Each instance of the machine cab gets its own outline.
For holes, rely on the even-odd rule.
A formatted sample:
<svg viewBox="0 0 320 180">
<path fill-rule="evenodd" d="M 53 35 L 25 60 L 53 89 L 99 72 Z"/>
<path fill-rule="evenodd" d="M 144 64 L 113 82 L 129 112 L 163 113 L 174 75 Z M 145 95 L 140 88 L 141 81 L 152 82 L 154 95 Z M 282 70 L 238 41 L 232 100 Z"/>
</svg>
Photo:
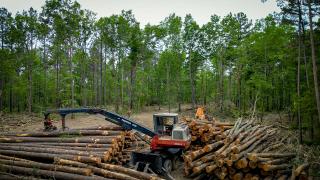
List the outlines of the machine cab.
<svg viewBox="0 0 320 180">
<path fill-rule="evenodd" d="M 153 115 L 154 131 L 160 135 L 163 136 L 171 136 L 174 125 L 178 123 L 178 114 L 174 113 L 158 113 Z"/>
<path fill-rule="evenodd" d="M 178 125 L 174 125 L 172 132 L 172 140 L 177 140 L 188 141 L 192 138 L 191 137 L 189 130 L 189 127 L 186 125 L 180 125 L 176 124 Z"/>
<path fill-rule="evenodd" d="M 191 137 L 188 126 L 184 125 L 178 124 L 178 114 L 174 113 L 157 113 L 159 114 L 154 114 L 153 118 L 154 122 L 154 131 L 160 135 L 162 140 L 163 139 L 167 139 L 168 138 L 172 140 L 183 141 L 188 141 L 192 138 Z"/>
</svg>

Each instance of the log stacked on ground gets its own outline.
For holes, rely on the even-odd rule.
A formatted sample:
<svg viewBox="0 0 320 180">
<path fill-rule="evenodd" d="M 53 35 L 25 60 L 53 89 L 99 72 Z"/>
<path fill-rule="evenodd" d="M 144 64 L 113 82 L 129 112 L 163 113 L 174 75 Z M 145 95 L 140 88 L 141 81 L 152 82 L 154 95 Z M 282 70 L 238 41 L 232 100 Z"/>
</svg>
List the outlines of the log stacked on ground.
<svg viewBox="0 0 320 180">
<path fill-rule="evenodd" d="M 63 131 L 19 133 L 14 133 L 0 134 L 0 176 L 4 176 L 8 178 L 12 177 L 14 179 L 18 174 L 21 179 L 31 176 L 54 179 L 104 179 L 108 178 L 115 179 L 129 179 L 133 180 L 140 179 L 157 179 L 157 176 L 138 172 L 131 169 L 120 166 L 130 162 L 130 151 L 144 143 L 137 139 L 133 132 L 125 131 L 119 127 L 102 126 L 100 127 L 81 129 L 74 129 Z"/>
<path fill-rule="evenodd" d="M 211 121 L 205 120 L 191 119 L 185 117 L 181 119 L 188 125 L 192 136 L 192 140 L 193 144 L 206 144 L 222 140 L 226 137 L 226 133 L 232 128 L 234 124 L 233 123 L 223 122 L 215 121 L 217 120 Z"/>
<path fill-rule="evenodd" d="M 185 174 L 190 177 L 200 179 L 205 179 L 214 177 L 220 179 L 261 179 L 265 178 L 278 179 L 287 179 L 294 176 L 294 178 L 306 174 L 306 169 L 307 165 L 302 166 L 295 171 L 296 173 L 292 173 L 293 164 L 292 166 L 291 161 L 295 156 L 295 154 L 287 151 L 285 151 L 285 146 L 282 139 L 277 130 L 269 126 L 257 125 L 250 121 L 239 119 L 232 128 L 226 131 L 222 132 L 219 130 L 216 131 L 215 136 L 222 135 L 226 137 L 220 139 L 216 139 L 197 150 L 191 150 L 184 155 Z"/>
</svg>

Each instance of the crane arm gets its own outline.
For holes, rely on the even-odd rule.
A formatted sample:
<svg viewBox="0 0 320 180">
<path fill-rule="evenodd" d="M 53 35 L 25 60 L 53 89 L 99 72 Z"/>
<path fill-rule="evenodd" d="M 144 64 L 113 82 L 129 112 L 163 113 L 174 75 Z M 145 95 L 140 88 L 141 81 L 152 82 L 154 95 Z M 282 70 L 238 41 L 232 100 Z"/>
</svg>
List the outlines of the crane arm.
<svg viewBox="0 0 320 180">
<path fill-rule="evenodd" d="M 104 116 L 105 116 L 105 120 L 106 120 L 113 123 L 118 125 L 127 130 L 131 130 L 133 129 L 146 135 L 153 137 L 157 135 L 158 134 L 154 132 L 150 129 L 134 121 L 124 117 L 112 112 L 107 111 L 102 109 L 92 108 L 74 108 L 70 109 L 64 109 L 52 110 L 48 110 L 44 113 L 45 119 L 49 119 L 48 118 L 51 113 L 55 113 L 59 114 L 64 119 L 66 115 L 74 113 L 81 113 L 96 114 L 100 114 Z"/>
</svg>

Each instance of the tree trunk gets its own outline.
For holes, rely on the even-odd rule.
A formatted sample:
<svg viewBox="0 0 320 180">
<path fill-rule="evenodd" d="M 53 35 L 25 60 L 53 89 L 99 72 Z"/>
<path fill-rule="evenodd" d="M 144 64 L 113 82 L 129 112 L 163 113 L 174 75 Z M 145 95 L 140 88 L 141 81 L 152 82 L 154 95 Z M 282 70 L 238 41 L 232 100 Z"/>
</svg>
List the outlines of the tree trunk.
<svg viewBox="0 0 320 180">
<path fill-rule="evenodd" d="M 167 85 L 166 90 L 167 93 L 166 98 L 167 96 L 168 110 L 170 114 L 171 108 L 171 98 L 170 94 L 171 96 L 170 88 L 171 84 L 170 83 L 170 66 L 168 62 L 168 58 L 166 61 L 166 87 Z"/>
<path fill-rule="evenodd" d="M 196 104 L 195 91 L 194 76 L 192 66 L 192 62 L 191 62 L 192 60 L 191 55 L 192 53 L 190 49 L 189 51 L 189 75 L 191 87 L 191 92 L 192 108 L 194 110 Z"/>
<path fill-rule="evenodd" d="M 309 20 L 310 34 L 310 38 L 311 48 L 312 56 L 313 74 L 314 82 L 315 94 L 317 107 L 318 115 L 318 120 L 320 124 L 320 105 L 319 92 L 317 69 L 316 56 L 315 52 L 314 35 L 313 26 L 312 17 L 311 0 L 306 1 L 308 2 Z"/>
<path fill-rule="evenodd" d="M 75 98 L 74 91 L 74 85 L 73 70 L 72 55 L 73 51 L 72 53 L 72 48 L 71 44 L 73 43 L 71 41 L 70 46 L 71 46 L 69 49 L 69 68 L 71 76 L 71 107 L 74 108 L 75 106 L 75 100 L 74 96 Z M 71 118 L 73 119 L 75 118 L 73 113 L 72 112 Z"/>
<path fill-rule="evenodd" d="M 221 55 L 220 60 L 220 77 L 219 88 L 220 94 L 219 92 L 220 99 L 219 104 L 220 108 L 220 112 L 223 112 L 223 108 L 224 104 L 223 106 L 224 102 L 223 104 L 224 98 L 224 77 L 223 79 L 224 73 L 224 67 L 223 58 Z"/>
<path fill-rule="evenodd" d="M 31 113 L 32 111 L 32 82 L 33 84 L 32 79 L 32 65 L 33 59 L 32 61 L 33 56 L 33 52 L 32 50 L 30 51 L 31 57 L 28 58 L 28 113 Z"/>
<path fill-rule="evenodd" d="M 59 85 L 60 85 L 59 73 L 60 63 L 59 65 L 60 61 L 60 54 L 59 57 L 56 58 L 56 62 L 55 66 L 56 70 L 56 108 L 59 108 L 60 106 L 60 89 Z"/>
<path fill-rule="evenodd" d="M 103 101 L 103 50 L 102 41 L 102 37 L 100 40 L 100 83 L 99 92 L 100 96 L 98 97 L 100 97 L 99 102 L 100 107 L 102 107 Z"/>
<path fill-rule="evenodd" d="M 297 66 L 297 90 L 298 102 L 297 113 L 297 117 L 299 129 L 299 139 L 300 145 L 302 142 L 302 130 L 301 126 L 302 126 L 301 122 L 300 107 L 300 70 L 301 54 L 301 27 L 299 23 L 298 34 L 299 38 L 298 43 L 299 44 Z M 299 4 L 299 9 L 300 7 L 300 2 L 298 2 Z M 299 20 L 300 22 L 300 19 Z"/>
<path fill-rule="evenodd" d="M 130 75 L 130 109 L 131 111 L 134 107 L 133 108 L 134 104 L 134 97 L 135 85 L 135 81 L 136 67 L 136 63 L 134 62 L 131 64 Z M 135 60 L 131 60 L 133 61 Z"/>
</svg>

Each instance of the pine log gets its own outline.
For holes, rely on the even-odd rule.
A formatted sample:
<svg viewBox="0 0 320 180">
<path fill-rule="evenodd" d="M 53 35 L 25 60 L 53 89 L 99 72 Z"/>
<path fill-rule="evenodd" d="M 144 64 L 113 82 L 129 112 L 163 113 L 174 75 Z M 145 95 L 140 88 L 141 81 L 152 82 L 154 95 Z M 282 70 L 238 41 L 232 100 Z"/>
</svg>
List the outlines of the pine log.
<svg viewBox="0 0 320 180">
<path fill-rule="evenodd" d="M 86 143 L 57 143 L 53 142 L 51 143 L 33 143 L 36 144 L 46 145 L 59 146 L 66 146 L 70 147 L 68 146 L 77 147 L 81 147 L 98 148 L 104 148 L 115 147 L 115 145 L 118 146 L 115 144 L 102 144 L 94 143 L 96 144 Z"/>
<path fill-rule="evenodd" d="M 296 154 L 292 153 L 248 153 L 247 156 L 248 154 L 248 159 L 252 161 L 257 162 L 257 157 L 270 158 L 292 158 L 296 156 Z"/>
<path fill-rule="evenodd" d="M 62 154 L 74 155 L 85 156 L 100 156 L 104 154 L 104 152 L 100 153 L 96 152 L 88 152 L 75 150 L 61 149 L 56 148 L 52 148 L 46 147 L 48 148 L 31 147 L 13 146 L 0 146 L 0 149 L 5 150 L 12 150 L 19 151 L 34 152 L 45 153 Z"/>
<path fill-rule="evenodd" d="M 98 166 L 101 168 L 112 171 L 120 172 L 124 174 L 126 174 L 139 179 L 147 179 L 145 180 L 154 179 L 161 179 L 156 176 L 152 175 L 151 175 L 147 173 L 136 171 L 132 169 L 126 168 L 121 166 L 108 164 L 103 163 L 99 163 Z"/>
<path fill-rule="evenodd" d="M 101 175 L 108 178 L 112 178 L 124 180 L 128 179 L 129 180 L 137 180 L 137 179 L 128 175 L 122 174 L 117 172 L 113 172 L 108 170 L 99 168 L 94 166 L 79 162 L 74 161 L 61 158 L 55 158 L 54 161 L 56 164 L 65 165 L 70 165 L 78 167 L 87 168 L 91 169 L 95 174 Z"/>
<path fill-rule="evenodd" d="M 244 177 L 244 180 L 251 180 L 253 176 L 254 175 L 250 173 L 246 173 Z"/>
<path fill-rule="evenodd" d="M 239 173 L 235 173 L 232 177 L 232 180 L 242 180 L 244 176 L 245 175 L 241 172 L 237 172 Z"/>
<path fill-rule="evenodd" d="M 214 174 L 220 179 L 225 179 L 225 178 L 227 175 L 227 168 L 223 167 L 219 168 L 218 168 L 214 170 Z"/>
<path fill-rule="evenodd" d="M 288 162 L 288 159 L 286 158 L 276 158 L 278 159 L 274 159 L 267 161 L 258 163 L 258 167 L 264 169 L 264 166 L 274 165 L 283 164 Z"/>
<path fill-rule="evenodd" d="M 276 143 L 274 144 L 270 146 L 269 146 L 262 151 L 263 152 L 270 152 L 272 150 L 277 149 L 282 146 L 283 146 L 283 143 Z"/>
<path fill-rule="evenodd" d="M 236 173 L 236 169 L 232 167 L 227 167 L 229 175 L 234 175 Z"/>
<path fill-rule="evenodd" d="M 0 179 L 5 180 L 43 180 L 45 179 L 36 178 L 33 176 L 25 176 L 17 175 L 9 173 L 4 172 L 0 172 Z"/>
<path fill-rule="evenodd" d="M 211 163 L 204 163 L 199 166 L 193 167 L 192 171 L 194 172 L 192 173 L 198 173 L 196 174 L 203 172 L 201 171 L 205 170 L 205 168 Z"/>
<path fill-rule="evenodd" d="M 206 172 L 209 174 L 213 172 L 217 167 L 218 169 L 218 166 L 216 164 L 210 163 L 211 164 L 206 167 Z"/>
<path fill-rule="evenodd" d="M 7 160 L 1 159 L 0 160 L 0 164 L 10 165 L 17 166 L 21 167 L 34 168 L 52 171 L 59 171 L 69 173 L 78 174 L 88 176 L 92 175 L 92 171 L 90 169 L 84 168 L 79 168 L 64 166 L 48 164 L 31 161 L 26 162 L 22 161 Z"/>
<path fill-rule="evenodd" d="M 46 153 L 42 153 L 28 152 L 22 151 L 4 150 L 0 150 L 0 154 L 15 156 L 27 157 L 34 158 L 42 158 L 52 160 L 56 157 L 60 157 L 65 159 L 78 161 L 80 162 L 97 163 L 101 163 L 101 158 L 96 157 L 78 156 L 70 155 L 58 154 Z"/>
<path fill-rule="evenodd" d="M 260 179 L 259 175 L 256 175 L 252 176 L 251 180 L 259 180 Z"/>
<path fill-rule="evenodd" d="M 26 132 L 8 133 L 1 133 L 0 136 L 8 136 L 27 137 L 56 137 L 60 136 L 77 135 L 83 136 L 90 135 L 112 136 L 119 135 L 124 135 L 124 132 L 122 131 L 115 131 L 97 130 L 67 130 L 65 131 L 61 131 L 43 132 Z"/>
<path fill-rule="evenodd" d="M 124 130 L 126 129 L 124 129 L 120 126 L 98 126 L 94 127 L 80 128 L 74 129 L 75 130 L 114 130 L 119 131 Z"/>
<path fill-rule="evenodd" d="M 296 177 L 300 175 L 302 171 L 306 170 L 310 165 L 309 163 L 305 163 L 297 167 L 294 171 L 294 176 L 296 176 Z"/>
<path fill-rule="evenodd" d="M 238 169 L 243 169 L 247 167 L 248 165 L 248 160 L 246 158 L 242 158 L 235 163 L 235 167 Z"/>
<path fill-rule="evenodd" d="M 1 171 L 12 172 L 20 174 L 24 174 L 31 175 L 39 176 L 52 179 L 56 179 L 75 180 L 99 180 L 106 179 L 101 177 L 95 176 L 86 176 L 75 174 L 67 173 L 63 172 L 55 171 L 42 170 L 33 168 L 19 167 L 17 166 L 0 164 L 0 167 Z"/>
<path fill-rule="evenodd" d="M 217 148 L 221 147 L 224 143 L 223 141 L 219 141 L 212 144 L 209 144 L 207 145 L 203 148 L 205 152 L 210 152 L 217 149 Z"/>
<path fill-rule="evenodd" d="M 29 142 L 51 142 L 70 143 L 99 143 L 108 144 L 117 143 L 121 137 L 119 136 L 109 136 L 103 137 L 99 136 L 95 137 L 94 136 L 92 137 L 86 137 L 70 138 L 66 138 L 46 137 L 42 138 L 30 137 L 4 137 L 0 138 L 0 142 L 14 143 Z"/>
<path fill-rule="evenodd" d="M 258 163 L 257 162 L 249 161 L 249 166 L 251 169 L 255 169 L 258 165 Z"/>
<path fill-rule="evenodd" d="M 252 144 L 257 141 L 259 141 L 260 137 L 261 139 L 263 135 L 261 134 L 256 136 L 255 136 L 245 143 L 239 146 L 237 145 L 235 145 L 231 148 L 233 152 L 234 153 L 238 154 L 242 151 L 247 148 Z"/>
<path fill-rule="evenodd" d="M 293 166 L 289 164 L 285 164 L 273 165 L 267 164 L 269 165 L 265 165 L 261 168 L 265 171 L 273 171 L 278 170 L 291 168 Z"/>
<path fill-rule="evenodd" d="M 11 160 L 18 161 L 29 162 L 33 162 L 33 161 L 21 158 L 14 157 L 10 156 L 2 155 L 0 153 L 0 159 Z"/>
<path fill-rule="evenodd" d="M 110 151 L 110 149 L 114 149 L 119 150 L 118 148 L 115 148 L 110 144 L 108 145 L 111 145 L 109 148 L 100 148 L 82 147 L 78 147 L 60 146 L 56 146 L 46 145 L 30 143 L 29 144 L 15 143 L 5 143 L 5 145 L 0 145 L 1 146 L 24 146 L 29 147 L 46 148 L 63 149 L 72 150 L 81 151 L 92 152 L 90 151 L 102 153 L 108 151 Z"/>
</svg>

